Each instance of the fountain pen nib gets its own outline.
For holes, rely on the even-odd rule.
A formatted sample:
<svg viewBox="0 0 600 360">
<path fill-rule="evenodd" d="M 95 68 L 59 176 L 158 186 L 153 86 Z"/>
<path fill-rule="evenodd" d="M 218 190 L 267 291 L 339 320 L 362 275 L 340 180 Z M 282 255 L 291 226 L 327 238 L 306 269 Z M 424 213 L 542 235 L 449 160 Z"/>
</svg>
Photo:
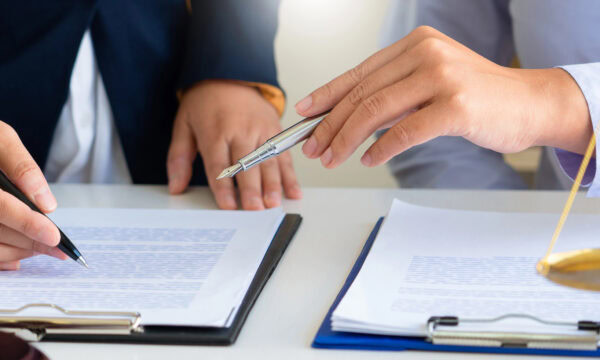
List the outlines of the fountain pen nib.
<svg viewBox="0 0 600 360">
<path fill-rule="evenodd" d="M 83 257 L 84 256 L 80 256 L 79 258 L 78 256 L 77 263 L 78 263 L 83 266 L 89 269 L 89 267 L 86 261 Z"/>
<path fill-rule="evenodd" d="M 218 175 L 217 180 L 227 177 L 232 177 L 242 170 L 242 166 L 238 163 L 235 164 L 223 170 L 219 176 Z"/>
</svg>

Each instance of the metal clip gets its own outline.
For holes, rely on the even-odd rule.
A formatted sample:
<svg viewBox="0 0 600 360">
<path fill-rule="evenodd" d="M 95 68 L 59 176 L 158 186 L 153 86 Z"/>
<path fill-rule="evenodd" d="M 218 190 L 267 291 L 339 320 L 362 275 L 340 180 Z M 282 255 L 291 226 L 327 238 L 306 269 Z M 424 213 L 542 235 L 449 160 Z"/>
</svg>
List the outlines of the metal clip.
<svg viewBox="0 0 600 360">
<path fill-rule="evenodd" d="M 525 314 L 507 314 L 496 318 L 480 319 L 462 319 L 452 316 L 435 316 L 430 318 L 427 323 L 427 340 L 433 344 L 448 345 L 471 346 L 505 347 L 574 350 L 597 350 L 598 345 L 600 324 L 592 321 L 567 322 L 549 321 Z M 508 319 L 516 319 L 514 318 L 529 320 L 544 325 L 561 327 L 574 330 L 581 331 L 581 334 L 530 333 L 523 332 L 481 331 L 442 330 L 438 327 L 457 327 L 461 324 L 480 324 L 493 323 Z"/>
<path fill-rule="evenodd" d="M 68 310 L 54 304 L 42 303 L 35 303 L 25 305 L 16 309 L 0 309 L 0 330 L 10 331 L 29 341 L 39 341 L 47 334 L 128 334 L 143 331 L 140 325 L 141 315 L 137 312 L 97 311 L 90 311 Z M 51 308 L 67 316 L 1 316 L 3 314 L 17 314 L 29 308 Z"/>
</svg>

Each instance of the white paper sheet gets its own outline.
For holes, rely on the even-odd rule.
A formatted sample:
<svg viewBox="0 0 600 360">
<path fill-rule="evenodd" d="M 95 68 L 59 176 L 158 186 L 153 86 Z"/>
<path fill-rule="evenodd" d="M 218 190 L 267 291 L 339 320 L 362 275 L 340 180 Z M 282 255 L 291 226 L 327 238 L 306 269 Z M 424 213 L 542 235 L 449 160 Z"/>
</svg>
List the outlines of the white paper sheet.
<svg viewBox="0 0 600 360">
<path fill-rule="evenodd" d="M 63 262 L 43 255 L 22 261 L 21 271 L 0 272 L 0 309 L 16 308 L 29 303 L 53 303 L 68 309 L 95 310 L 139 311 L 142 315 L 142 324 L 211 326 L 222 327 L 230 324 L 270 243 L 284 216 L 281 208 L 257 212 L 231 211 L 130 209 L 59 209 L 51 217 L 78 247 L 90 265 L 90 269 L 85 269 L 70 259 Z M 48 314 L 47 310 L 35 310 L 28 314 Z"/>
<path fill-rule="evenodd" d="M 550 320 L 571 321 L 600 319 L 600 293 L 576 290 L 553 284 L 536 273 L 535 264 L 545 253 L 558 219 L 559 214 L 507 213 L 464 211 L 430 208 L 412 205 L 395 200 L 357 277 L 332 316 L 334 330 L 372 333 L 423 336 L 428 317 L 450 315 L 467 318 L 489 318 L 509 313 L 526 313 Z M 600 217 L 596 215 L 583 215 L 571 214 L 566 224 L 555 251 L 561 251 L 600 246 Z M 477 326 L 476 329 L 508 330 L 547 331 L 547 326 L 541 327 L 527 321 L 506 321 L 499 324 Z M 548 331 L 563 333 L 563 328 Z"/>
</svg>

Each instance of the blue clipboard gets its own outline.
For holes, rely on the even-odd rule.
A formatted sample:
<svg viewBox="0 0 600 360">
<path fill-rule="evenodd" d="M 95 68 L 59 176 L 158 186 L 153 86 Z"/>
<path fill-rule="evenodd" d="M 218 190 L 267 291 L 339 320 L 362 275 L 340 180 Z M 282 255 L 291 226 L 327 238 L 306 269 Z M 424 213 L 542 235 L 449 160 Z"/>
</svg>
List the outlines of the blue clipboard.
<svg viewBox="0 0 600 360">
<path fill-rule="evenodd" d="M 348 276 L 343 286 L 326 315 L 312 343 L 312 348 L 332 349 L 379 350 L 395 351 L 410 350 L 455 352 L 480 353 L 524 354 L 535 355 L 572 356 L 600 357 L 600 351 L 562 350 L 519 348 L 497 347 L 486 347 L 443 345 L 434 345 L 423 338 L 376 335 L 331 331 L 331 315 L 344 296 L 360 270 L 369 252 L 383 221 L 383 216 L 377 222 Z"/>
</svg>

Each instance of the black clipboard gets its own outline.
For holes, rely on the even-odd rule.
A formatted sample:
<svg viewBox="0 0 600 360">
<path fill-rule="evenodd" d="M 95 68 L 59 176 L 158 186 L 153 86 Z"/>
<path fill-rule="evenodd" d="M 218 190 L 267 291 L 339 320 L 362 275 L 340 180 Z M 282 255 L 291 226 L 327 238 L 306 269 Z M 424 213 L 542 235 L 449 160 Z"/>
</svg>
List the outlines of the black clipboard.
<svg viewBox="0 0 600 360">
<path fill-rule="evenodd" d="M 247 317 L 260 293 L 276 267 L 287 247 L 293 238 L 302 221 L 302 217 L 298 214 L 286 214 L 279 227 L 264 257 L 232 322 L 230 327 L 215 328 L 210 327 L 174 326 L 159 326 L 147 325 L 123 334 L 97 333 L 78 333 L 76 328 L 72 333 L 62 333 L 58 334 L 45 332 L 44 324 L 29 322 L 27 330 L 38 334 L 38 341 L 81 342 L 126 343 L 143 343 L 181 345 L 207 345 L 224 346 L 234 344 L 244 324 Z M 59 310 L 69 314 L 69 311 L 53 306 Z"/>
</svg>

